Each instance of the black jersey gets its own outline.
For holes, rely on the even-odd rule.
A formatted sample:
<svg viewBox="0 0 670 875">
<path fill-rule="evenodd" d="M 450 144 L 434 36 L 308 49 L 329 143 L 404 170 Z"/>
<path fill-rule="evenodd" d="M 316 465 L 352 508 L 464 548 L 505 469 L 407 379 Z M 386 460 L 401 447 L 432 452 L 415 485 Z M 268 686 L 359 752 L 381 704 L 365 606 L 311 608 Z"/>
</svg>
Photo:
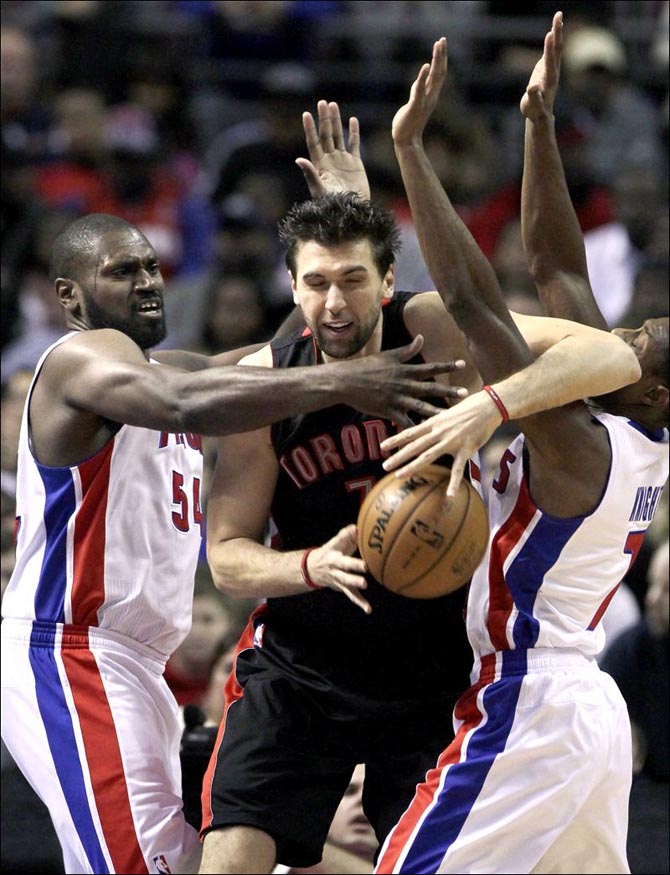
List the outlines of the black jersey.
<svg viewBox="0 0 670 875">
<path fill-rule="evenodd" d="M 331 589 L 288 597 L 269 598 L 263 615 L 264 635 L 270 634 L 288 670 L 310 678 L 311 683 L 355 695 L 372 696 L 387 702 L 455 694 L 468 686 L 472 657 L 465 630 L 464 613 L 466 588 L 436 600 L 417 600 L 394 594 L 368 576 L 368 588 L 363 592 L 373 608 L 368 616 L 342 594 Z M 344 404 L 288 419 L 272 425 L 272 440 L 280 467 L 272 507 L 278 549 L 293 550 L 322 545 L 343 527 L 356 521 L 362 500 L 377 480 L 386 475 L 379 443 L 398 429 L 389 421 L 363 414 Z M 274 340 L 271 344 L 275 367 L 317 366 L 319 359 L 314 337 L 306 329 L 302 334 Z M 396 293 L 383 307 L 382 350 L 405 345 L 412 340 L 404 324 L 403 311 L 411 293 Z"/>
</svg>

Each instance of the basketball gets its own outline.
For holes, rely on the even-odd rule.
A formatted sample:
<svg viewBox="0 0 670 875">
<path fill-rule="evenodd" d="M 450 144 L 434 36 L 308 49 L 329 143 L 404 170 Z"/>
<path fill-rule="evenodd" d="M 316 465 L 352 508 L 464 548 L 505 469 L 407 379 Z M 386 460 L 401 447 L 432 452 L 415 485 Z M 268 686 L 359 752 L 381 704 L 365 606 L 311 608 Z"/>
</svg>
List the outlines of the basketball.
<svg viewBox="0 0 670 875">
<path fill-rule="evenodd" d="M 358 540 L 360 553 L 373 577 L 385 587 L 400 595 L 417 599 L 431 599 L 453 592 L 469 580 L 484 554 L 489 534 L 488 516 L 482 499 L 470 483 L 463 479 L 455 499 L 447 501 L 446 490 L 450 477 L 450 469 L 435 465 L 428 465 L 407 478 L 397 478 L 394 473 L 386 476 L 375 485 L 364 501 L 358 516 Z"/>
</svg>

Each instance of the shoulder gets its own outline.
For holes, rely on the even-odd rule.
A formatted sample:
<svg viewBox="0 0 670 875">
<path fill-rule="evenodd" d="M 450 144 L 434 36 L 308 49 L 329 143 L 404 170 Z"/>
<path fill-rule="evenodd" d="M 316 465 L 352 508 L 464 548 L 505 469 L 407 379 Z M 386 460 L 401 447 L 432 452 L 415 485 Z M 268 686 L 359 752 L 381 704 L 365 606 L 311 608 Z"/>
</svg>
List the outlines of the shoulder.
<svg viewBox="0 0 670 875">
<path fill-rule="evenodd" d="M 74 333 L 54 347 L 48 357 L 47 362 L 50 366 L 57 366 L 64 363 L 71 368 L 78 365 L 83 366 L 89 361 L 96 360 L 112 359 L 121 362 L 130 362 L 140 364 L 148 364 L 146 357 L 138 345 L 129 337 L 121 331 L 114 329 L 93 329 Z"/>
<path fill-rule="evenodd" d="M 251 354 L 244 357 L 238 362 L 239 365 L 244 366 L 251 366 L 273 368 L 273 361 L 272 346 L 268 344 Z"/>
</svg>

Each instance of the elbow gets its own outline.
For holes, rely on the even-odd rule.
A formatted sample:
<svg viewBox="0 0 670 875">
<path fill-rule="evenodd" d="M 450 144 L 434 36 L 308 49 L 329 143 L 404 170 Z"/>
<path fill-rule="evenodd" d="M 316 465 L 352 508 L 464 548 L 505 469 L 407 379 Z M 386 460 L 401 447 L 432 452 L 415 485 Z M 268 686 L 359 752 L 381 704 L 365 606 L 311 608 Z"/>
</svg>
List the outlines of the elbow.
<svg viewBox="0 0 670 875">
<path fill-rule="evenodd" d="M 614 357 L 612 372 L 616 371 L 620 377 L 621 387 L 636 383 L 642 377 L 642 370 L 638 359 L 634 351 L 622 340 L 618 338 L 617 349 L 613 351 Z"/>
<path fill-rule="evenodd" d="M 226 541 L 219 541 L 207 547 L 207 560 L 215 587 L 226 596 L 234 600 L 247 598 L 248 594 L 241 585 L 242 576 L 228 555 Z"/>
</svg>

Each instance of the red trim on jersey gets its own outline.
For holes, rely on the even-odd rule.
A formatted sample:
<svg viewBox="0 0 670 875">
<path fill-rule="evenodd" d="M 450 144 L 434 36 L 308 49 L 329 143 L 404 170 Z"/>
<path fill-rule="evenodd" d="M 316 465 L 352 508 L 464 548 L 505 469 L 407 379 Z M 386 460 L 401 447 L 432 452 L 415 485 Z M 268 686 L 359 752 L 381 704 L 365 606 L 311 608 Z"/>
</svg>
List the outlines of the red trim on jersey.
<svg viewBox="0 0 670 875">
<path fill-rule="evenodd" d="M 608 607 L 610 603 L 620 586 L 619 582 L 605 598 L 591 620 L 587 628 L 588 631 L 593 631 L 597 626 Z"/>
<path fill-rule="evenodd" d="M 82 645 L 82 633 L 88 639 L 87 633 L 78 628 L 72 641 L 66 627 L 62 635 L 61 653 L 78 717 L 98 815 L 106 845 L 116 872 L 149 873 L 137 837 L 130 804 L 125 773 L 113 717 L 95 658 L 91 650 Z"/>
<path fill-rule="evenodd" d="M 479 466 L 470 458 L 469 463 L 470 477 L 471 481 L 475 481 L 481 483 L 481 471 Z"/>
<path fill-rule="evenodd" d="M 413 800 L 391 833 L 388 844 L 378 860 L 375 871 L 379 875 L 390 875 L 395 871 L 399 859 L 419 822 L 438 796 L 442 775 L 447 767 L 461 761 L 463 746 L 467 735 L 480 724 L 483 716 L 477 705 L 477 697 L 480 689 L 489 682 L 481 680 L 464 693 L 458 701 L 454 711 L 455 720 L 462 722 L 454 739 L 438 758 L 437 765 L 428 771 L 424 782 L 418 785 Z M 490 655 L 495 665 L 495 654 Z"/>
<path fill-rule="evenodd" d="M 252 613 L 236 647 L 233 657 L 233 666 L 224 688 L 224 709 L 216 740 L 208 766 L 203 779 L 203 786 L 201 798 L 203 815 L 201 832 L 209 827 L 212 821 L 211 796 L 212 783 L 219 751 L 225 731 L 227 713 L 231 705 L 243 696 L 243 690 L 237 681 L 236 672 L 236 666 L 238 655 L 243 651 L 254 647 L 254 620 L 266 610 L 266 605 L 261 603 Z"/>
<path fill-rule="evenodd" d="M 492 646 L 496 650 L 507 650 L 510 646 L 507 637 L 507 623 L 513 607 L 513 599 L 506 584 L 503 570 L 505 561 L 517 544 L 535 514 L 537 509 L 527 489 L 525 479 L 523 477 L 516 504 L 511 514 L 495 535 L 491 547 L 489 570 L 489 607 L 487 625 Z"/>
<path fill-rule="evenodd" d="M 106 515 L 110 476 L 111 461 L 114 444 L 113 439 L 94 457 L 78 467 L 82 491 L 82 499 L 75 518 L 73 553 L 73 581 L 71 599 L 73 625 L 98 626 L 98 609 L 103 605 L 105 597 L 105 583 L 104 579 L 106 532 Z"/>
</svg>

